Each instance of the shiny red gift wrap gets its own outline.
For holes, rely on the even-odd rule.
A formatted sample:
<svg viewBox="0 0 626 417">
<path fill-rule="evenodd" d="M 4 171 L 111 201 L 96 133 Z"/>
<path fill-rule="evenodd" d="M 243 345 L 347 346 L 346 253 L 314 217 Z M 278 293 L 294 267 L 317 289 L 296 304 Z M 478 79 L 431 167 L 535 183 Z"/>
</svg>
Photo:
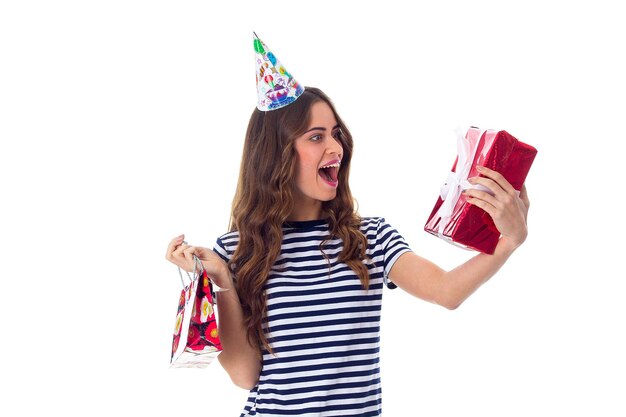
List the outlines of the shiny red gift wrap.
<svg viewBox="0 0 626 417">
<path fill-rule="evenodd" d="M 482 209 L 466 202 L 466 197 L 462 194 L 450 196 L 452 209 L 448 219 L 442 216 L 441 209 L 445 198 L 439 197 L 423 229 L 428 232 L 458 246 L 479 251 L 488 254 L 493 254 L 497 245 L 500 235 L 490 215 Z M 537 152 L 535 148 L 520 141 L 505 131 L 483 130 L 471 126 L 467 132 L 464 139 L 466 143 L 476 146 L 476 151 L 471 163 L 471 167 L 466 179 L 471 177 L 482 176 L 476 169 L 477 164 L 499 172 L 519 192 L 526 178 Z M 456 172 L 459 161 L 458 155 L 452 167 L 452 173 Z"/>
</svg>

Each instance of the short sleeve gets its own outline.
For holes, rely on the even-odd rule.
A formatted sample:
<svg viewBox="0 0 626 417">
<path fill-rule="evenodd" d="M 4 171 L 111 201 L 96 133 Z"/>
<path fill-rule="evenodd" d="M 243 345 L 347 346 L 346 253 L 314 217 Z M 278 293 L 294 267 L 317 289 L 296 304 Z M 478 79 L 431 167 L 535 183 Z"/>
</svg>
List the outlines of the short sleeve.
<svg viewBox="0 0 626 417">
<path fill-rule="evenodd" d="M 213 251 L 219 255 L 224 261 L 224 262 L 228 263 L 231 257 L 232 257 L 232 253 L 230 253 L 224 244 L 221 238 L 218 238 L 213 248 Z"/>
<path fill-rule="evenodd" d="M 387 223 L 385 219 L 381 218 L 379 223 L 377 237 L 377 242 L 381 249 L 383 254 L 383 283 L 390 289 L 394 289 L 398 287 L 389 279 L 388 275 L 398 258 L 403 254 L 411 251 L 411 250 L 407 243 L 397 230 Z"/>
</svg>

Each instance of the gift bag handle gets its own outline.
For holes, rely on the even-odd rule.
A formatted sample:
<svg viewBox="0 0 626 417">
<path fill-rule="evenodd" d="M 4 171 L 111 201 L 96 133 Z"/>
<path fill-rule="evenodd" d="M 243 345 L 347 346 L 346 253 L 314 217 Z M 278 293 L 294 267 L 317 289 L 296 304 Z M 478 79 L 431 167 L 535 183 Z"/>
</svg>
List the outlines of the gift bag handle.
<svg viewBox="0 0 626 417">
<path fill-rule="evenodd" d="M 192 276 L 189 275 L 189 272 L 186 271 L 190 283 L 194 281 L 204 272 L 204 268 L 201 261 L 196 254 L 192 254 L 194 262 L 194 268 L 192 272 Z M 210 276 L 209 278 L 213 286 L 213 292 L 219 292 L 228 291 L 228 289 L 225 289 L 218 286 Z M 178 267 L 178 270 L 183 288 L 186 287 L 180 267 Z M 187 244 L 187 242 L 183 240 L 183 244 Z"/>
<path fill-rule="evenodd" d="M 194 254 L 193 253 L 194 264 L 194 268 L 192 272 L 192 275 L 190 276 L 189 272 L 186 271 L 187 276 L 190 282 L 190 283 L 197 279 L 197 276 L 202 273 L 204 269 L 202 264 L 199 258 Z M 181 281 L 181 283 L 184 289 L 186 287 L 180 267 L 178 267 L 178 270 Z M 187 242 L 182 242 L 185 243 Z"/>
</svg>

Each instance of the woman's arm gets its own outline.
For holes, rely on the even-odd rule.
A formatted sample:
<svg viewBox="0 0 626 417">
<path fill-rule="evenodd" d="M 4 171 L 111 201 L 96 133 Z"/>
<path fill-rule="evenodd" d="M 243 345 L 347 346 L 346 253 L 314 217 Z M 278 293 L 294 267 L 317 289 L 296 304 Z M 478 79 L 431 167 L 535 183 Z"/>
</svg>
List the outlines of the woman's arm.
<svg viewBox="0 0 626 417">
<path fill-rule="evenodd" d="M 399 257 L 391 269 L 389 276 L 395 284 L 412 295 L 430 302 L 438 304 L 450 309 L 455 309 L 477 289 L 494 275 L 506 261 L 516 248 L 504 237 L 500 239 L 493 255 L 481 253 L 454 269 L 447 272 L 428 260 L 421 257 L 412 252 L 407 252 Z"/>
<path fill-rule="evenodd" d="M 497 245 L 493 255 L 481 253 L 454 269 L 447 272 L 431 262 L 411 252 L 406 253 L 400 256 L 390 271 L 389 276 L 396 285 L 415 296 L 454 310 L 477 289 L 497 272 L 517 247 L 523 243 L 527 235 L 527 213 L 530 205 L 525 185 L 522 186 L 519 196 L 508 181 L 498 172 L 480 166 L 479 171 L 486 177 L 477 177 L 469 179 L 471 183 L 484 185 L 492 191 L 494 195 L 474 189 L 467 190 L 465 194 L 469 203 L 474 204 L 489 213 L 502 236 Z"/>
<path fill-rule="evenodd" d="M 242 308 L 231 275 L 225 262 L 214 251 L 207 248 L 190 246 L 183 242 L 184 234 L 170 241 L 166 254 L 166 259 L 187 271 L 192 271 L 194 266 L 193 255 L 197 256 L 202 262 L 203 266 L 207 273 L 218 286 L 226 291 L 218 292 L 216 296 L 218 309 L 218 328 L 219 336 L 223 349 L 218 358 L 223 367 L 231 378 L 234 384 L 242 388 L 251 389 L 256 385 L 260 374 L 261 366 L 261 357 L 259 349 L 252 346 L 248 343 L 246 330 L 244 324 Z"/>
<path fill-rule="evenodd" d="M 219 355 L 218 359 L 235 384 L 242 388 L 251 389 L 257 384 L 261 369 L 261 358 L 259 349 L 250 345 L 247 339 L 247 332 L 244 324 L 242 308 L 234 285 L 230 290 L 217 293 L 218 323 L 219 335 L 223 350 Z"/>
</svg>

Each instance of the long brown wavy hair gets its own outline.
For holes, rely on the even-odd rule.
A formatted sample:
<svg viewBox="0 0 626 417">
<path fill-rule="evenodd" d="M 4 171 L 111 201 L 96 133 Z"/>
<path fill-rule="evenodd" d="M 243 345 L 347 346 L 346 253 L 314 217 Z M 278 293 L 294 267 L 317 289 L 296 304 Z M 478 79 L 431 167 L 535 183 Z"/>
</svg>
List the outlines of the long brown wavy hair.
<svg viewBox="0 0 626 417">
<path fill-rule="evenodd" d="M 365 289 L 369 288 L 368 270 L 363 261 L 368 259 L 366 255 L 367 241 L 359 228 L 361 219 L 354 207 L 354 201 L 349 186 L 349 171 L 353 147 L 352 136 L 329 98 L 318 88 L 306 87 L 304 93 L 294 102 L 283 108 L 266 112 L 255 109 L 249 121 L 244 146 L 237 189 L 233 201 L 229 230 L 239 232 L 239 243 L 228 265 L 234 275 L 236 288 L 242 305 L 248 340 L 254 346 L 264 346 L 269 352 L 273 352 L 262 326 L 267 310 L 267 302 L 264 286 L 274 263 L 280 254 L 283 235 L 282 227 L 294 209 L 294 197 L 297 155 L 294 146 L 294 140 L 305 133 L 310 124 L 312 104 L 322 101 L 331 107 L 340 129 L 339 139 L 343 148 L 343 156 L 338 174 L 339 182 L 335 199 L 322 203 L 323 217 L 328 219 L 330 236 L 319 245 L 323 252 L 324 243 L 333 238 L 340 238 L 344 245 L 338 260 L 345 263 L 356 273 Z"/>
</svg>

